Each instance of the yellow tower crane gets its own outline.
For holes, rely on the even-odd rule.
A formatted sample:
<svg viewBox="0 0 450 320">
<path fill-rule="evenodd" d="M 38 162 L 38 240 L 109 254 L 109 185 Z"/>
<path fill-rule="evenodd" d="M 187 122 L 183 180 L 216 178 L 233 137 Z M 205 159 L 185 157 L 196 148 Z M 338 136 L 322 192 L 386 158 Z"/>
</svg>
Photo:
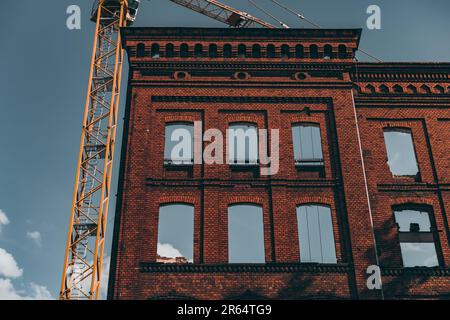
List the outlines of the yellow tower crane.
<svg viewBox="0 0 450 320">
<path fill-rule="evenodd" d="M 123 59 L 124 55 L 119 32 L 120 28 L 130 26 L 134 22 L 141 0 L 97 0 L 94 4 L 91 19 L 96 25 L 86 100 L 85 104 L 75 183 L 71 209 L 69 227 L 60 292 L 60 300 L 90 300 L 99 298 L 108 210 L 111 193 L 110 189 L 113 165 Z M 232 8 L 214 0 L 168 0 L 224 23 L 232 27 L 257 27 L 274 28 L 274 26 L 247 13 Z"/>
</svg>

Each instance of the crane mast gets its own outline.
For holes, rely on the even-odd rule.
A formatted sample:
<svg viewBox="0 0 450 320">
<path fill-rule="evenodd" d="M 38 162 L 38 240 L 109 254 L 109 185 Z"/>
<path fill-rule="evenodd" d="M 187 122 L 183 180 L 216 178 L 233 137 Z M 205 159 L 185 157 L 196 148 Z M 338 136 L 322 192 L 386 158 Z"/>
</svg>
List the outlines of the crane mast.
<svg viewBox="0 0 450 320">
<path fill-rule="evenodd" d="M 59 297 L 63 300 L 91 300 L 99 298 L 108 209 L 111 193 L 110 189 L 113 165 L 123 59 L 124 55 L 119 32 L 120 28 L 128 26 L 134 22 L 140 2 L 140 0 L 96 0 L 92 12 L 91 19 L 96 25 L 85 105 L 74 189 L 62 278 Z M 214 0 L 168 0 L 224 23 L 232 27 L 256 27 L 275 28 L 271 24 Z"/>
</svg>

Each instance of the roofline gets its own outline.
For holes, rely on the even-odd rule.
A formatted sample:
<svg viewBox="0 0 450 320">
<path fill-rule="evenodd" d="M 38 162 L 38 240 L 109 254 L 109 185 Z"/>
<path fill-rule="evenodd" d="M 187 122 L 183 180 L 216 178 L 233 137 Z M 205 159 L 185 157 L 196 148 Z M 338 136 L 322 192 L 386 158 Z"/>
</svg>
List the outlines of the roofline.
<svg viewBox="0 0 450 320">
<path fill-rule="evenodd" d="M 202 37 L 215 36 L 252 37 L 279 37 L 284 39 L 301 37 L 306 38 L 332 38 L 337 37 L 345 39 L 351 39 L 356 40 L 358 45 L 361 37 L 362 29 L 318 29 L 296 28 L 287 29 L 277 28 L 273 29 L 261 28 L 215 28 L 193 27 L 126 27 L 121 29 L 121 34 L 123 37 L 142 36 L 156 36 L 169 37 L 174 36 Z"/>
</svg>

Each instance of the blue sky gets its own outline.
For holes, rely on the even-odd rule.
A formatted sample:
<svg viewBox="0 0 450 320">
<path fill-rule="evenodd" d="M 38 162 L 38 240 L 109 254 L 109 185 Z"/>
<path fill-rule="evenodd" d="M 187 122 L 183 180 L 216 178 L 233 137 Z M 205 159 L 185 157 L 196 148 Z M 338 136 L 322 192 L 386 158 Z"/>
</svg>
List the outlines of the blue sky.
<svg viewBox="0 0 450 320">
<path fill-rule="evenodd" d="M 2 41 L 0 55 L 0 210 L 0 298 L 50 298 L 58 295 L 75 169 L 94 27 L 88 19 L 93 0 L 3 0 L 0 15 L 0 37 Z M 329 28 L 363 28 L 361 47 L 385 61 L 450 61 L 450 20 L 448 16 L 450 5 L 448 0 L 419 1 L 405 0 L 340 0 L 284 0 L 283 2 L 301 12 L 322 26 Z M 186 26 L 221 27 L 221 24 L 165 0 L 143 1 L 135 26 Z M 372 31 L 365 28 L 366 10 L 370 4 L 380 5 L 382 15 L 382 30 Z M 81 7 L 82 21 L 81 30 L 70 31 L 66 27 L 66 7 L 74 3 Z M 308 27 L 267 0 L 255 0 L 292 27 Z M 270 18 L 259 12 L 245 0 L 224 0 L 223 2 L 272 22 Z M 115 206 L 113 202 L 110 207 L 112 214 Z M 113 183 L 114 190 L 117 184 L 116 178 Z"/>
</svg>

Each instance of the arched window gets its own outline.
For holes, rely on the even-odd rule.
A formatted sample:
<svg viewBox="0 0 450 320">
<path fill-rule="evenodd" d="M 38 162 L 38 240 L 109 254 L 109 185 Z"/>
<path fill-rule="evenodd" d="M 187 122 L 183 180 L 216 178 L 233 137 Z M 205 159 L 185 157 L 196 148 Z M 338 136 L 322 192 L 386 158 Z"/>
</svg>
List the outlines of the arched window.
<svg viewBox="0 0 450 320">
<path fill-rule="evenodd" d="M 239 44 L 238 47 L 238 57 L 241 58 L 245 58 L 247 55 L 247 49 L 246 45 L 242 44 Z"/>
<path fill-rule="evenodd" d="M 157 262 L 170 263 L 193 263 L 194 225 L 194 208 L 192 205 L 182 204 L 168 204 L 160 206 L 159 211 L 158 233 L 157 254 Z"/>
<path fill-rule="evenodd" d="M 318 46 L 314 44 L 309 46 L 311 47 L 309 48 L 310 52 L 310 58 L 315 59 L 319 57 L 318 48 Z"/>
<path fill-rule="evenodd" d="M 304 49 L 303 45 L 302 45 L 299 44 L 295 46 L 295 57 L 298 58 L 304 58 Z"/>
<path fill-rule="evenodd" d="M 347 47 L 344 45 L 339 45 L 338 48 L 338 58 L 341 59 L 346 59 L 347 57 Z"/>
<path fill-rule="evenodd" d="M 209 57 L 212 58 L 217 58 L 218 56 L 218 48 L 216 44 L 210 44 L 209 47 Z"/>
<path fill-rule="evenodd" d="M 335 242 L 333 231 L 333 226 L 330 207 L 322 205 L 311 204 L 307 205 L 302 205 L 297 207 L 297 218 L 299 239 L 300 255 L 300 262 L 317 263 L 336 263 L 337 261 L 336 257 Z"/>
<path fill-rule="evenodd" d="M 223 48 L 223 57 L 226 58 L 231 58 L 232 56 L 232 48 L 231 44 L 225 44 Z"/>
<path fill-rule="evenodd" d="M 379 87 L 380 93 L 389 93 L 389 89 L 386 85 L 382 85 Z"/>
<path fill-rule="evenodd" d="M 235 204 L 228 207 L 228 255 L 230 263 L 265 263 L 264 240 L 263 217 L 263 210 L 261 206 L 252 204 Z"/>
<path fill-rule="evenodd" d="M 281 47 L 281 58 L 289 58 L 291 57 L 290 52 L 290 46 L 286 44 L 283 44 Z"/>
<path fill-rule="evenodd" d="M 165 52 L 165 57 L 170 58 L 174 57 L 175 53 L 174 55 L 174 45 L 172 43 L 168 43 L 167 45 L 166 43 Z"/>
<path fill-rule="evenodd" d="M 228 143 L 229 163 L 232 164 L 246 165 L 247 164 L 258 164 L 258 131 L 256 125 L 248 123 L 234 123 L 230 125 L 227 133 L 228 139 Z"/>
<path fill-rule="evenodd" d="M 164 160 L 165 164 L 170 165 L 189 165 L 193 164 L 194 156 L 194 128 L 192 123 L 171 123 L 166 125 L 165 130 L 165 137 Z"/>
<path fill-rule="evenodd" d="M 415 152 L 411 130 L 407 128 L 384 128 L 384 136 L 388 159 L 388 165 L 393 176 L 417 176 L 419 172 Z"/>
<path fill-rule="evenodd" d="M 441 86 L 440 85 L 436 85 L 435 88 L 436 93 L 440 94 L 444 94 L 445 93 L 445 89 Z"/>
<path fill-rule="evenodd" d="M 426 85 L 422 85 L 420 88 L 421 93 L 427 94 L 431 94 L 431 90 L 429 86 Z"/>
<path fill-rule="evenodd" d="M 376 92 L 375 87 L 373 85 L 369 84 L 365 87 L 367 93 L 368 93 L 372 94 Z"/>
<path fill-rule="evenodd" d="M 399 85 L 394 85 L 393 88 L 394 93 L 403 93 L 403 88 Z"/>
<path fill-rule="evenodd" d="M 267 44 L 266 51 L 266 57 L 269 58 L 275 58 L 275 46 L 273 44 L 269 44 L 268 46 Z"/>
<path fill-rule="evenodd" d="M 408 85 L 407 88 L 408 93 L 415 94 L 417 94 L 417 89 L 416 87 L 412 85 Z"/>
<path fill-rule="evenodd" d="M 189 49 L 188 44 L 184 43 L 180 45 L 180 57 L 185 58 L 189 57 Z"/>
<path fill-rule="evenodd" d="M 153 43 L 151 47 L 151 57 L 154 58 L 160 58 L 160 48 L 159 44 L 155 43 Z"/>
<path fill-rule="evenodd" d="M 261 58 L 261 46 L 258 44 L 254 44 L 252 47 L 252 57 L 255 58 Z"/>
<path fill-rule="evenodd" d="M 322 143 L 321 138 L 320 129 L 319 125 L 313 124 L 296 124 L 292 126 L 292 138 L 294 150 L 294 154 L 295 164 L 298 166 L 323 166 L 324 162 L 323 163 Z"/>
<path fill-rule="evenodd" d="M 324 58 L 327 59 L 332 59 L 333 57 L 333 49 L 331 45 L 325 45 L 324 48 Z"/>
<path fill-rule="evenodd" d="M 145 44 L 143 43 L 139 43 L 137 46 L 136 57 L 144 57 L 145 55 Z"/>
<path fill-rule="evenodd" d="M 199 58 L 203 57 L 203 45 L 201 44 L 196 44 L 194 47 L 194 56 L 195 58 Z"/>
<path fill-rule="evenodd" d="M 439 265 L 435 243 L 435 234 L 436 230 L 431 222 L 430 213 L 419 206 L 414 206 L 394 208 L 394 214 L 398 229 L 400 246 L 402 257 L 404 267 L 434 267 Z"/>
</svg>

